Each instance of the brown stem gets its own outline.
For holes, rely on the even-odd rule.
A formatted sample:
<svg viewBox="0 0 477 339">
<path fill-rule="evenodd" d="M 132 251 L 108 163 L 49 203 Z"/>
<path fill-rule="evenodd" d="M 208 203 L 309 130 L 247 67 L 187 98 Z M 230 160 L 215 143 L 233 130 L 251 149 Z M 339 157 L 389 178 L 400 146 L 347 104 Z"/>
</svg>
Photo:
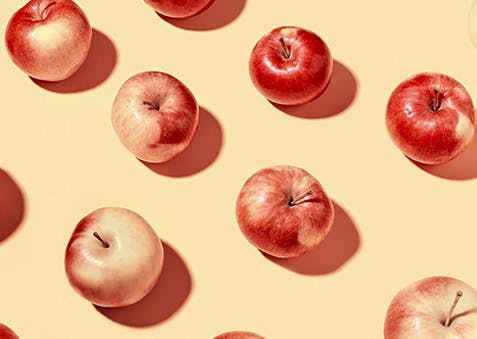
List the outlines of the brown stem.
<svg viewBox="0 0 477 339">
<path fill-rule="evenodd" d="M 100 235 L 96 232 L 94 232 L 93 235 L 95 237 L 100 241 L 101 245 L 105 248 L 109 248 L 109 243 L 102 239 Z"/>
<path fill-rule="evenodd" d="M 42 10 L 41 9 L 40 16 L 41 20 L 44 20 L 46 17 L 46 12 L 48 8 L 56 4 L 56 2 L 54 1 L 50 3 Z"/>
<path fill-rule="evenodd" d="M 148 101 L 143 101 L 143 104 L 146 105 L 150 106 L 149 109 L 152 110 L 159 110 L 160 108 L 159 106 L 152 103 Z"/>
<path fill-rule="evenodd" d="M 289 206 L 294 206 L 303 202 L 304 202 L 305 199 L 313 193 L 311 190 L 305 193 L 294 199 L 290 199 L 289 204 Z"/>
<path fill-rule="evenodd" d="M 460 298 L 462 297 L 463 293 L 462 291 L 457 291 L 454 301 L 450 309 L 445 322 L 444 325 L 445 327 L 449 327 L 451 322 L 452 313 L 454 310 Z"/>
<path fill-rule="evenodd" d="M 282 48 L 281 53 L 282 51 L 282 55 L 285 59 L 289 59 L 291 55 L 291 50 L 289 46 L 287 46 L 283 38 L 284 37 L 280 37 L 279 41 L 281 42 L 281 46 Z"/>
<path fill-rule="evenodd" d="M 434 89 L 434 98 L 432 99 L 431 110 L 434 112 L 438 110 L 441 106 L 441 96 L 438 89 Z"/>
</svg>

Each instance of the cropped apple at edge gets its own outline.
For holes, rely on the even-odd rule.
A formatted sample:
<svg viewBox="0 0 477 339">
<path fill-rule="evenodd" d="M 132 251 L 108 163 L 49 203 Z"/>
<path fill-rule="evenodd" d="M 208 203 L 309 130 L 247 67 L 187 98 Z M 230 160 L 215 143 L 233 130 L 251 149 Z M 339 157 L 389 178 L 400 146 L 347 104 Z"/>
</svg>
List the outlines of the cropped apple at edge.
<svg viewBox="0 0 477 339">
<path fill-rule="evenodd" d="M 264 337 L 253 332 L 247 331 L 232 331 L 224 333 L 223 333 L 213 338 L 214 339 L 265 339 Z"/>
<path fill-rule="evenodd" d="M 77 4 L 70 0 L 31 0 L 24 6 L 14 13 L 8 23 L 5 34 L 5 42 L 8 53 L 14 63 L 24 72 L 33 78 L 46 81 L 59 81 L 69 78 L 79 69 L 86 59 L 90 49 L 92 34 L 92 28 L 85 14 Z"/>
<path fill-rule="evenodd" d="M 280 165 L 262 169 L 253 174 L 243 185 L 236 202 L 236 216 L 240 229 L 248 241 L 260 250 L 273 256 L 283 258 L 300 256 L 314 248 L 325 238 L 332 226 L 334 215 L 334 210 L 332 202 L 319 182 L 309 173 L 302 168 L 286 165 Z"/>
<path fill-rule="evenodd" d="M 93 211 L 80 220 L 73 232 L 66 248 L 64 264 L 67 277 L 72 287 L 83 297 L 95 305 L 106 307 L 120 307 L 130 305 L 140 300 L 149 293 L 156 283 L 162 270 L 164 255 L 162 243 L 153 229 L 144 218 L 132 211 L 124 208 L 114 207 L 104 207 Z"/>
<path fill-rule="evenodd" d="M 201 13 L 211 6 L 214 0 L 186 0 L 188 1 L 180 0 L 144 0 L 147 4 L 153 8 L 156 12 L 162 15 L 173 18 L 186 18 L 191 17 L 197 15 Z"/>
<path fill-rule="evenodd" d="M 0 324 L 0 339 L 19 339 L 18 335 L 10 328 L 7 326 L 1 323 Z"/>
</svg>

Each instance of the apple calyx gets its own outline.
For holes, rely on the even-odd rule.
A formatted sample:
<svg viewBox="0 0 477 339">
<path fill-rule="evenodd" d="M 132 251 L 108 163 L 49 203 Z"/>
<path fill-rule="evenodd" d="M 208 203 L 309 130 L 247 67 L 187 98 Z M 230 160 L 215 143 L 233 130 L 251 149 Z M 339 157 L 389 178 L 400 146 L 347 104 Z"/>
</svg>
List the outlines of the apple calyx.
<svg viewBox="0 0 477 339">
<path fill-rule="evenodd" d="M 289 206 L 293 207 L 294 206 L 301 203 L 306 202 L 307 200 L 306 198 L 312 195 L 313 192 L 310 190 L 296 198 L 290 198 L 289 202 Z"/>
<path fill-rule="evenodd" d="M 436 87 L 434 90 L 434 97 L 431 101 L 431 108 L 432 112 L 434 112 L 440 109 L 441 105 L 442 97 L 442 95 Z"/>
<path fill-rule="evenodd" d="M 280 40 L 281 46 L 281 53 L 283 58 L 289 60 L 291 56 L 291 50 L 290 46 L 287 46 L 285 42 L 283 37 L 280 37 L 279 42 Z"/>
<path fill-rule="evenodd" d="M 104 248 L 109 248 L 110 244 L 106 241 L 102 239 L 100 235 L 96 232 L 93 232 L 93 236 L 98 239 L 101 244 Z"/>
<path fill-rule="evenodd" d="M 444 325 L 445 327 L 449 327 L 451 323 L 452 312 L 453 312 L 460 298 L 462 297 L 463 293 L 462 291 L 457 291 L 454 301 L 450 309 L 445 322 Z"/>
<path fill-rule="evenodd" d="M 157 110 L 157 112 L 160 108 L 160 106 L 158 105 L 156 105 L 148 101 L 143 101 L 143 105 L 151 106 L 149 108 L 149 110 Z"/>
</svg>

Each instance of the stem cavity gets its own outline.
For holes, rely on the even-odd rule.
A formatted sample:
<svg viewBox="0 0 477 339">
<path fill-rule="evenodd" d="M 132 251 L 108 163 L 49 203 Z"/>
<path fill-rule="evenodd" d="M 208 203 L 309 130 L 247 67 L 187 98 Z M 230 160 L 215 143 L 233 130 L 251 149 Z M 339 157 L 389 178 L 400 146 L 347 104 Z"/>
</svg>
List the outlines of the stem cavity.
<svg viewBox="0 0 477 339">
<path fill-rule="evenodd" d="M 439 93 L 439 90 L 435 88 L 434 91 L 434 97 L 431 102 L 431 110 L 434 112 L 440 109 L 441 105 L 442 97 L 441 93 Z"/>
<path fill-rule="evenodd" d="M 145 105 L 149 106 L 149 110 L 159 110 L 160 108 L 160 106 L 158 105 L 156 105 L 148 101 L 143 101 L 143 105 Z"/>
<path fill-rule="evenodd" d="M 101 244 L 104 248 L 109 248 L 109 246 L 110 246 L 108 242 L 102 239 L 100 235 L 96 232 L 93 232 L 93 236 L 96 237 Z"/>
<path fill-rule="evenodd" d="M 457 291 L 454 301 L 450 309 L 445 322 L 444 325 L 445 327 L 449 327 L 451 323 L 452 314 L 460 298 L 462 297 L 463 293 L 462 291 Z"/>
<path fill-rule="evenodd" d="M 312 195 L 313 192 L 310 190 L 296 198 L 295 199 L 291 198 L 289 201 L 289 206 L 294 206 L 303 202 L 305 202 L 307 197 L 311 195 Z"/>
</svg>

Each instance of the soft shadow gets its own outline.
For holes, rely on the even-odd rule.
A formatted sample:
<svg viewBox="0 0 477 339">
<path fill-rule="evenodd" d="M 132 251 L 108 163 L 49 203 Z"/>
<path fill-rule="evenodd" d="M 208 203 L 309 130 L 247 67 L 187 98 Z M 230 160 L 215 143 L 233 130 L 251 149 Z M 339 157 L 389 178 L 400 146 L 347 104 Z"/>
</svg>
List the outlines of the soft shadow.
<svg viewBox="0 0 477 339">
<path fill-rule="evenodd" d="M 113 42 L 103 33 L 93 28 L 91 47 L 88 55 L 84 63 L 77 72 L 67 79 L 57 82 L 50 82 L 34 79 L 31 80 L 41 87 L 52 92 L 63 93 L 71 93 L 84 91 L 98 86 L 107 80 L 112 73 L 117 63 L 117 50 Z"/>
<path fill-rule="evenodd" d="M 158 14 L 163 19 L 167 22 L 179 28 L 188 30 L 201 31 L 214 30 L 226 26 L 238 18 L 244 9 L 246 4 L 246 0 L 215 0 L 211 6 L 198 15 L 192 17 L 179 19 L 180 18 L 171 18 Z"/>
<path fill-rule="evenodd" d="M 22 190 L 12 177 L 7 172 L 0 168 L 0 243 L 5 240 L 17 230 L 22 223 L 25 212 L 25 199 Z"/>
<path fill-rule="evenodd" d="M 317 119 L 330 117 L 344 112 L 353 102 L 357 94 L 358 86 L 358 81 L 355 75 L 347 66 L 336 60 L 333 60 L 333 73 L 328 87 L 322 95 L 312 102 L 301 105 L 291 106 L 272 103 L 278 109 L 290 115 L 301 118 L 308 119 Z"/>
<path fill-rule="evenodd" d="M 186 264 L 179 254 L 169 245 L 163 241 L 164 249 L 164 264 L 163 269 L 158 281 L 155 286 L 148 295 L 138 302 L 129 306 L 118 308 L 107 308 L 94 305 L 97 310 L 106 317 L 115 322 L 132 327 L 144 327 L 153 326 L 163 322 L 172 317 L 181 307 L 190 295 L 193 283 L 191 275 Z"/>
<path fill-rule="evenodd" d="M 199 121 L 196 133 L 189 147 L 175 158 L 163 163 L 151 163 L 140 161 L 151 170 L 159 174 L 172 177 L 183 177 L 195 174 L 209 167 L 218 157 L 221 151 L 223 142 L 223 130 L 219 122 L 214 115 L 204 108 L 200 106 L 199 111 Z"/>
<path fill-rule="evenodd" d="M 475 136 L 468 148 L 460 155 L 456 158 L 446 163 L 438 165 L 429 165 L 420 163 L 410 159 L 412 163 L 424 171 L 441 178 L 452 180 L 468 180 L 477 178 L 477 135 Z"/>
<path fill-rule="evenodd" d="M 296 258 L 277 258 L 262 252 L 263 255 L 271 261 L 287 269 L 303 275 L 321 275 L 333 273 L 342 267 L 355 255 L 359 248 L 361 243 L 360 236 L 354 221 L 348 213 L 340 206 L 335 202 L 333 202 L 335 213 L 334 222 L 330 231 L 325 239 L 315 248 L 301 256 Z"/>
</svg>

